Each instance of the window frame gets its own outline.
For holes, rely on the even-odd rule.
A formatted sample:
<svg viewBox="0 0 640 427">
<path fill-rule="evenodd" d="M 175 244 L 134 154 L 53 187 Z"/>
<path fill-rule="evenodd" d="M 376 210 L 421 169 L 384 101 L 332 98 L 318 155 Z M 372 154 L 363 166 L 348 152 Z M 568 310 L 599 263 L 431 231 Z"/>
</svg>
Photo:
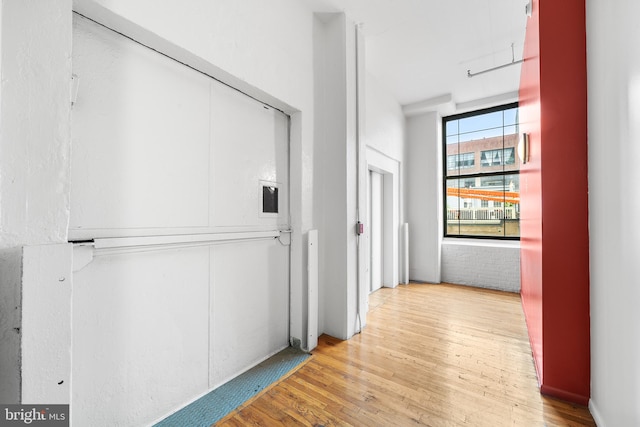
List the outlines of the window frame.
<svg viewBox="0 0 640 427">
<path fill-rule="evenodd" d="M 443 196 L 442 194 L 443 230 L 443 238 L 450 238 L 509 241 L 520 241 L 520 235 L 516 236 L 509 236 L 457 234 L 448 234 L 447 203 L 447 179 L 458 179 L 462 180 L 469 179 L 515 175 L 520 176 L 520 169 L 516 170 L 510 170 L 479 172 L 468 174 L 459 173 L 457 176 L 448 176 L 447 134 L 446 129 L 447 122 L 490 113 L 508 110 L 514 108 L 519 108 L 519 102 L 514 102 L 491 107 L 442 117 L 442 158 L 441 160 L 443 165 L 442 182 Z M 519 134 L 519 120 L 516 123 L 516 133 Z M 481 158 L 480 158 L 479 163 L 481 166 Z M 504 158 L 501 162 L 504 163 Z M 517 221 L 520 222 L 520 217 Z"/>
</svg>

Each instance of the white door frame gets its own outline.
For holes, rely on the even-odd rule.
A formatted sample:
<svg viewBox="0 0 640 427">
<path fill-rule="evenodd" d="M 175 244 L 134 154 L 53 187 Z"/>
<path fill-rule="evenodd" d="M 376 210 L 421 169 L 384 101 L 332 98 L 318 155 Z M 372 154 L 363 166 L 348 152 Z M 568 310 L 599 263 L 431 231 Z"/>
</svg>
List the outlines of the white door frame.
<svg viewBox="0 0 640 427">
<path fill-rule="evenodd" d="M 384 264 L 383 260 L 384 234 L 383 224 L 384 218 L 384 175 L 374 170 L 368 169 L 368 190 L 367 194 L 368 198 L 368 240 L 369 256 L 368 260 L 369 274 L 367 278 L 369 282 L 368 288 L 370 293 L 380 288 L 383 284 L 383 274 Z M 374 267 L 374 261 L 376 261 L 380 264 Z"/>
<path fill-rule="evenodd" d="M 366 151 L 367 175 L 370 170 L 383 174 L 383 234 L 384 247 L 383 252 L 383 286 L 392 288 L 397 286 L 399 282 L 399 256 L 400 198 L 400 162 L 371 147 L 367 146 Z M 365 306 L 364 313 L 368 311 L 369 280 L 362 280 L 360 292 Z M 370 260 L 369 247 L 369 222 L 368 213 L 365 219 L 365 233 L 367 242 L 365 246 L 367 253 L 365 259 Z M 370 273 L 369 260 L 361 268 L 362 277 L 367 277 Z M 360 211 L 368 212 L 366 208 Z"/>
</svg>

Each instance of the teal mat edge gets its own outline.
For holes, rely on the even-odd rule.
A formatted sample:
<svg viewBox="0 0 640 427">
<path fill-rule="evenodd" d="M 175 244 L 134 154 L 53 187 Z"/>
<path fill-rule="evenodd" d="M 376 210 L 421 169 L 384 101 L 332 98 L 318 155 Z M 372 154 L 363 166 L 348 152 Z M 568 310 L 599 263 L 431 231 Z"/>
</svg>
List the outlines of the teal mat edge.
<svg viewBox="0 0 640 427">
<path fill-rule="evenodd" d="M 214 424 L 239 407 L 247 401 L 278 380 L 309 358 L 310 354 L 292 347 L 288 347 L 239 376 L 206 394 L 202 397 L 155 424 L 154 427 L 208 427 Z"/>
</svg>

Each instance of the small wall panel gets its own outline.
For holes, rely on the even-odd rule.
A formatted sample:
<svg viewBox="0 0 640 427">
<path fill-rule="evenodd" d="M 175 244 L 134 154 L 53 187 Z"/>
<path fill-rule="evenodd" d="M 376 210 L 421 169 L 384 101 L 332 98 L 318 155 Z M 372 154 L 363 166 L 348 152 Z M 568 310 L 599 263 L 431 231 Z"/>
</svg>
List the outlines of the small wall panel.
<svg viewBox="0 0 640 427">
<path fill-rule="evenodd" d="M 74 72 L 79 80 L 77 100 L 73 107 L 71 183 L 71 231 L 82 229 L 122 229 L 208 226 L 209 126 L 209 78 L 128 39 L 83 18 L 74 18 Z M 110 233 L 101 230 L 97 235 Z"/>
<path fill-rule="evenodd" d="M 307 339 L 307 350 L 311 351 L 318 345 L 319 297 L 318 291 L 319 277 L 319 246 L 318 230 L 310 230 L 308 233 L 307 252 L 308 256 L 307 268 L 308 276 L 308 316 Z"/>
<path fill-rule="evenodd" d="M 262 240 L 212 246 L 211 259 L 211 281 L 212 285 L 211 304 L 212 308 L 210 346 L 210 387 L 216 387 L 282 349 L 288 346 L 288 291 L 288 246 L 283 246 L 276 240 Z"/>
<path fill-rule="evenodd" d="M 72 341 L 71 332 L 72 328 L 71 321 L 72 278 L 71 274 L 72 244 L 47 244 L 34 246 L 24 246 L 23 251 L 22 267 L 21 308 L 22 317 L 21 332 L 21 378 L 22 382 L 21 397 L 21 404 L 39 404 L 43 402 L 50 404 L 70 404 L 71 390 L 71 368 L 70 347 Z"/>
<path fill-rule="evenodd" d="M 122 425 L 143 425 L 168 413 L 208 389 L 209 248 L 205 247 L 98 255 L 85 267 L 74 274 L 73 299 L 72 413 L 75 425 L 107 426 Z"/>
<path fill-rule="evenodd" d="M 211 111 L 212 169 L 211 180 L 212 198 L 210 223 L 215 227 L 248 226 L 274 226 L 288 223 L 288 122 L 285 115 L 248 97 L 241 95 L 235 90 L 220 84 L 213 82 L 211 86 Z M 279 186 L 279 204 L 278 215 L 262 215 L 262 185 L 273 185 Z"/>
</svg>

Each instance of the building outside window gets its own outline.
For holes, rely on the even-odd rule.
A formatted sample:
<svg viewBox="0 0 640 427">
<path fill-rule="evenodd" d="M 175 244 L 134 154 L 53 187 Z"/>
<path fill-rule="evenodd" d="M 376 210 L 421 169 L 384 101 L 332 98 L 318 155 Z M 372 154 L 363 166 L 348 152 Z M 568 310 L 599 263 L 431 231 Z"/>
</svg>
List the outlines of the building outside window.
<svg viewBox="0 0 640 427">
<path fill-rule="evenodd" d="M 484 167 L 506 165 L 510 165 L 515 164 L 515 151 L 513 147 L 510 148 L 487 150 L 481 152 L 481 165 Z"/>
<path fill-rule="evenodd" d="M 447 168 L 451 170 L 469 168 L 473 168 L 475 165 L 475 157 L 474 153 L 464 153 L 460 154 L 456 154 L 447 156 Z"/>
<path fill-rule="evenodd" d="M 519 131 L 517 103 L 497 107 L 443 118 L 443 135 L 445 172 L 444 177 L 445 236 L 509 239 L 519 239 L 520 234 L 519 225 L 519 176 L 520 162 L 516 155 L 516 150 Z"/>
</svg>

